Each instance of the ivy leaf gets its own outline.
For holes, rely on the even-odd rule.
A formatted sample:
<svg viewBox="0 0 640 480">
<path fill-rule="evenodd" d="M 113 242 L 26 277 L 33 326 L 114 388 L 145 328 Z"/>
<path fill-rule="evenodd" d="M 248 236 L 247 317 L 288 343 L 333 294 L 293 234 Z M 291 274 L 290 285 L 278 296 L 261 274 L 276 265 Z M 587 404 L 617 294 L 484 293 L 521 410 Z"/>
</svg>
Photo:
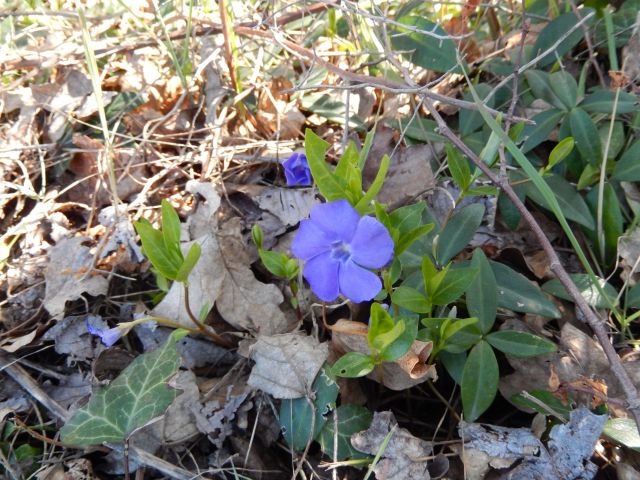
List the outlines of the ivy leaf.
<svg viewBox="0 0 640 480">
<path fill-rule="evenodd" d="M 157 349 L 139 356 L 109 385 L 98 390 L 93 394 L 88 404 L 76 412 L 60 431 L 61 440 L 65 443 L 80 447 L 86 447 L 107 442 L 122 442 L 130 433 L 146 424 L 154 418 L 162 414 L 180 392 L 167 386 L 167 381 L 177 372 L 181 361 L 175 345 L 177 341 L 189 332 L 182 330 L 175 330 L 164 345 Z"/>
<path fill-rule="evenodd" d="M 371 412 L 362 406 L 356 405 L 341 405 L 336 409 L 337 421 L 337 455 L 335 460 L 340 461 L 344 460 L 348 458 L 355 459 L 367 458 L 368 455 L 355 449 L 351 444 L 350 437 L 356 433 L 368 429 L 371 423 L 373 416 Z M 335 437 L 334 423 L 330 417 L 321 432 L 318 438 L 323 452 L 329 457 L 333 458 L 334 450 L 334 435 Z"/>
</svg>

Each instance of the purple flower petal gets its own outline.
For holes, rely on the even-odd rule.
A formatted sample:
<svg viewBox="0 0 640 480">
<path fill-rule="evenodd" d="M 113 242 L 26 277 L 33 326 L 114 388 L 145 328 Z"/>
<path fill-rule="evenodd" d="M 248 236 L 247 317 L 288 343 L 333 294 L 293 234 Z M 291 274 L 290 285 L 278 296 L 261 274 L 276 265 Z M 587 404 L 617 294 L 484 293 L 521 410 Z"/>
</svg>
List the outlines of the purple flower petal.
<svg viewBox="0 0 640 480">
<path fill-rule="evenodd" d="M 352 254 L 352 259 L 359 265 L 371 268 L 380 268 L 385 266 L 392 259 L 394 250 L 394 243 L 387 229 L 383 224 L 373 217 L 366 216 L 361 218 L 358 224 L 353 238 L 350 243 Z"/>
<path fill-rule="evenodd" d="M 360 217 L 358 213 L 350 204 L 347 200 L 340 200 L 332 202 L 326 203 L 314 206 L 311 210 L 310 216 L 311 221 L 324 231 L 330 234 L 328 237 L 335 241 L 340 240 L 346 242 L 350 242 L 355 232 Z"/>
<path fill-rule="evenodd" d="M 87 321 L 87 331 L 92 335 L 100 337 L 101 341 L 108 347 L 112 346 L 115 343 L 126 333 L 126 329 L 120 327 L 116 327 L 109 329 L 101 329 L 96 327 Z"/>
<path fill-rule="evenodd" d="M 325 231 L 321 229 L 310 220 L 302 220 L 291 246 L 292 253 L 299 259 L 307 260 L 317 255 L 330 251 L 332 240 Z"/>
<path fill-rule="evenodd" d="M 382 288 L 382 284 L 379 278 L 373 273 L 357 265 L 352 261 L 348 261 L 340 265 L 339 276 L 339 280 L 340 292 L 352 301 L 358 303 L 370 300 L 376 296 Z"/>
<path fill-rule="evenodd" d="M 295 153 L 282 163 L 284 168 L 285 176 L 288 186 L 309 186 L 312 182 L 311 172 L 305 154 Z"/>
<path fill-rule="evenodd" d="M 305 263 L 303 271 L 303 275 L 309 283 L 312 290 L 319 298 L 325 301 L 332 301 L 336 299 L 339 293 L 338 272 L 340 263 L 331 258 L 331 252 L 326 252 L 312 258 Z"/>
</svg>

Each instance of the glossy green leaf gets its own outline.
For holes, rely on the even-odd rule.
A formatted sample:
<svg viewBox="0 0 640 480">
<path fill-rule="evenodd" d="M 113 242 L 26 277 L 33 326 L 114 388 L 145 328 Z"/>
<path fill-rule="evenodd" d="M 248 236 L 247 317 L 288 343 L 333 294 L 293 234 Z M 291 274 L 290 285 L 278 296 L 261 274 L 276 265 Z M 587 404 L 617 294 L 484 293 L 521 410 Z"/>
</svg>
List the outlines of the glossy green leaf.
<svg viewBox="0 0 640 480">
<path fill-rule="evenodd" d="M 163 413 L 180 392 L 168 386 L 167 382 L 177 371 L 181 362 L 175 343 L 189 332 L 182 330 L 175 330 L 164 345 L 153 351 L 140 355 L 128 366 L 108 386 L 98 388 L 92 395 L 88 404 L 78 410 L 60 431 L 61 439 L 64 443 L 80 447 L 99 445 L 105 442 L 122 442 L 131 433 Z"/>
<path fill-rule="evenodd" d="M 457 185 L 459 186 L 461 190 L 465 190 L 471 185 L 471 172 L 468 161 L 456 148 L 449 144 L 446 144 L 447 160 L 447 164 L 450 172 Z"/>
<path fill-rule="evenodd" d="M 182 264 L 176 274 L 176 281 L 181 282 L 187 282 L 189 276 L 191 272 L 197 263 L 200 258 L 201 254 L 201 249 L 200 245 L 195 241 L 191 246 Z"/>
<path fill-rule="evenodd" d="M 569 114 L 569 122 L 571 130 L 571 134 L 574 139 L 577 149 L 580 153 L 581 157 L 592 165 L 596 166 L 602 161 L 602 146 L 599 134 L 595 124 L 589 114 L 581 108 L 574 108 Z"/>
<path fill-rule="evenodd" d="M 477 275 L 478 270 L 472 267 L 463 267 L 448 270 L 443 280 L 433 292 L 430 299 L 433 304 L 442 306 L 447 305 L 457 300 L 469 287 Z"/>
<path fill-rule="evenodd" d="M 599 131 L 601 143 L 603 146 L 603 151 L 608 142 L 607 159 L 612 160 L 616 158 L 626 144 L 626 137 L 624 125 L 622 121 L 614 121 L 613 128 L 610 128 L 610 122 L 602 123 L 599 127 L 598 131 Z"/>
<path fill-rule="evenodd" d="M 457 384 L 461 384 L 464 368 L 466 362 L 467 356 L 466 352 L 454 353 L 445 351 L 441 351 L 438 355 L 438 358 L 451 377 Z"/>
<path fill-rule="evenodd" d="M 161 215 L 162 231 L 165 247 L 168 251 L 177 250 L 179 255 L 181 255 L 180 248 L 180 236 L 181 230 L 179 217 L 176 211 L 166 199 L 163 199 L 161 203 Z"/>
<path fill-rule="evenodd" d="M 506 330 L 501 330 L 489 334 L 485 338 L 494 348 L 512 356 L 526 358 L 555 352 L 558 349 L 554 343 L 541 337 L 525 332 Z"/>
<path fill-rule="evenodd" d="M 468 350 L 479 342 L 482 338 L 482 333 L 478 327 L 477 322 L 473 322 L 466 325 L 447 338 L 443 348 L 446 351 L 452 353 L 460 353 Z"/>
<path fill-rule="evenodd" d="M 571 408 L 565 404 L 551 392 L 542 390 L 533 390 L 527 393 L 538 401 L 535 401 L 526 397 L 522 394 L 513 395 L 510 400 L 517 406 L 526 409 L 530 409 L 544 415 L 556 414 L 562 419 L 568 420 L 570 418 Z"/>
<path fill-rule="evenodd" d="M 478 322 L 478 318 L 472 317 L 471 318 L 461 319 L 452 319 L 446 326 L 441 334 L 441 338 L 444 342 L 455 335 L 460 331 L 465 328 Z"/>
<path fill-rule="evenodd" d="M 375 363 L 371 356 L 357 352 L 348 352 L 335 362 L 331 370 L 333 375 L 342 377 L 355 378 L 368 375 L 375 368 Z"/>
<path fill-rule="evenodd" d="M 553 149 L 550 153 L 547 168 L 550 169 L 557 165 L 569 155 L 573 149 L 575 145 L 574 139 L 571 137 L 567 137 L 560 141 Z"/>
<path fill-rule="evenodd" d="M 300 104 L 303 109 L 307 110 L 336 124 L 341 125 L 345 125 L 347 109 L 346 103 L 334 96 L 322 93 L 317 93 L 306 93 L 300 100 Z M 349 115 L 349 127 L 356 129 L 363 130 L 367 127 L 358 116 L 356 111 L 350 110 Z"/>
<path fill-rule="evenodd" d="M 532 59 L 552 48 L 553 50 L 540 59 L 537 63 L 538 67 L 543 67 L 553 63 L 567 53 L 578 43 L 583 39 L 584 34 L 583 29 L 579 27 L 573 30 L 571 34 L 554 48 L 554 45 L 573 27 L 577 24 L 579 20 L 573 12 L 568 12 L 557 17 L 544 27 L 538 36 L 529 56 Z M 583 8 L 580 13 L 582 18 L 593 10 L 589 8 Z M 585 25 L 592 23 L 593 19 L 592 17 Z"/>
<path fill-rule="evenodd" d="M 618 241 L 624 230 L 624 220 L 620 204 L 614 188 L 610 183 L 606 182 L 603 186 L 602 207 L 602 228 L 604 236 L 604 258 L 600 259 L 607 265 L 612 265 L 616 262 Z M 594 186 L 585 197 L 586 202 L 595 218 L 597 216 L 599 197 L 598 187 Z M 601 239 L 595 230 L 591 230 L 586 232 L 590 239 L 596 246 L 596 251 L 600 257 L 601 247 Z"/>
<path fill-rule="evenodd" d="M 261 260 L 266 269 L 272 274 L 278 277 L 287 277 L 286 265 L 288 258 L 285 254 L 278 252 L 271 251 L 262 249 L 259 249 L 258 252 Z"/>
<path fill-rule="evenodd" d="M 351 444 L 350 440 L 352 435 L 358 432 L 368 429 L 372 421 L 373 415 L 369 410 L 359 405 L 341 405 L 336 409 L 335 414 L 337 417 L 337 435 L 334 429 L 334 423 L 333 418 L 329 418 L 320 433 L 318 440 L 324 454 L 333 460 L 342 461 L 348 459 L 361 459 L 368 458 L 368 455 L 355 449 Z M 336 455 L 334 458 L 334 438 L 337 438 L 337 444 Z"/>
<path fill-rule="evenodd" d="M 404 333 L 405 327 L 405 322 L 401 319 L 394 323 L 392 328 L 371 338 L 370 346 L 372 351 L 378 354 L 380 354 Z"/>
<path fill-rule="evenodd" d="M 391 298 L 393 303 L 412 312 L 419 313 L 430 313 L 432 305 L 424 295 L 414 288 L 399 286 L 393 292 Z"/>
<path fill-rule="evenodd" d="M 393 319 L 382 305 L 376 302 L 371 305 L 370 314 L 370 319 L 368 333 L 368 343 L 371 348 L 373 348 L 373 342 L 376 337 L 391 330 L 395 326 L 395 322 Z"/>
<path fill-rule="evenodd" d="M 349 199 L 345 186 L 333 173 L 325 160 L 326 151 L 328 150 L 329 144 L 317 136 L 312 130 L 307 129 L 305 135 L 305 151 L 309 167 L 320 192 L 328 201 L 333 201 L 345 198 Z"/>
<path fill-rule="evenodd" d="M 631 146 L 631 147 L 624 152 L 616 165 L 613 174 L 613 178 L 617 180 L 633 182 L 636 181 L 640 181 L 640 140 L 636 140 Z"/>
<path fill-rule="evenodd" d="M 358 167 L 359 159 L 359 154 L 354 142 L 349 142 L 348 146 L 338 162 L 334 171 L 333 174 L 339 181 L 345 185 L 350 195 L 349 198 L 358 199 L 362 196 L 362 176 Z"/>
<path fill-rule="evenodd" d="M 492 185 L 481 185 L 481 186 L 470 188 L 467 192 L 467 196 L 494 196 L 498 194 L 498 188 Z"/>
<path fill-rule="evenodd" d="M 484 253 L 481 249 L 475 248 L 471 264 L 478 272 L 478 273 L 466 291 L 466 296 L 467 308 L 470 315 L 479 319 L 478 326 L 483 333 L 489 332 L 492 328 L 496 317 L 498 302 L 498 290 L 496 280 L 491 266 Z"/>
<path fill-rule="evenodd" d="M 550 109 L 535 115 L 531 120 L 536 123 L 533 125 L 526 125 L 523 132 L 523 137 L 526 139 L 521 147 L 522 153 L 527 153 L 541 143 L 549 139 L 550 134 L 557 126 L 560 120 L 566 113 L 558 109 Z"/>
<path fill-rule="evenodd" d="M 412 52 L 405 54 L 412 63 L 426 69 L 441 72 L 446 72 L 456 68 L 457 62 L 456 46 L 445 30 L 438 25 L 422 17 L 416 16 L 406 16 L 398 19 L 399 23 L 425 31 L 432 32 L 441 37 L 439 38 L 417 32 L 411 32 L 400 27 L 398 32 L 391 37 L 392 44 L 395 50 Z"/>
<path fill-rule="evenodd" d="M 359 170 L 363 172 L 366 162 L 367 158 L 371 148 L 375 135 L 376 127 L 376 123 L 367 133 L 361 150 L 359 154 L 358 165 Z"/>
<path fill-rule="evenodd" d="M 279 422 L 286 442 L 295 452 L 303 451 L 309 442 L 316 439 L 327 422 L 328 415 L 335 405 L 339 390 L 338 385 L 323 367 L 314 381 L 312 388 L 315 396 L 312 400 L 305 397 L 294 399 L 285 399 L 281 401 L 279 413 Z"/>
<path fill-rule="evenodd" d="M 550 74 L 541 70 L 529 70 L 525 72 L 525 77 L 535 97 L 543 100 L 553 106 L 561 109 L 567 111 L 568 109 L 564 102 L 559 98 L 552 87 Z"/>
<path fill-rule="evenodd" d="M 562 212 L 566 218 L 586 227 L 590 229 L 595 229 L 595 222 L 591 213 L 587 205 L 584 200 L 573 186 L 561 176 L 553 174 L 544 175 L 544 179 L 555 196 Z M 551 209 L 551 207 L 544 196 L 533 184 L 529 183 L 526 188 L 527 197 L 544 208 Z"/>
<path fill-rule="evenodd" d="M 134 222 L 134 226 L 141 240 L 143 252 L 150 260 L 155 270 L 168 279 L 175 280 L 177 272 L 183 261 L 167 251 L 162 233 L 151 225 L 145 218 L 139 221 Z"/>
<path fill-rule="evenodd" d="M 552 318 L 560 318 L 561 314 L 554 304 L 545 296 L 538 286 L 519 273 L 507 266 L 490 260 L 490 264 L 494 273 L 497 285 L 498 299 L 498 306 L 518 312 L 535 314 Z"/>
<path fill-rule="evenodd" d="M 489 408 L 495 397 L 498 388 L 499 374 L 498 364 L 494 353 L 490 345 L 486 341 L 481 341 L 473 347 L 468 356 L 463 372 L 461 384 L 461 395 L 464 412 L 465 421 L 470 422 L 474 421 Z"/>
<path fill-rule="evenodd" d="M 577 83 L 573 75 L 563 70 L 550 74 L 550 85 L 557 98 L 561 101 L 565 109 L 569 110 L 576 106 L 577 102 L 577 92 L 578 88 Z"/>
<path fill-rule="evenodd" d="M 454 213 L 445 226 L 438 237 L 436 252 L 436 257 L 439 264 L 444 265 L 463 249 L 471 240 L 482 221 L 484 213 L 484 206 L 476 203 L 467 206 Z"/>
<path fill-rule="evenodd" d="M 418 226 L 411 230 L 403 234 L 401 234 L 398 241 L 395 245 L 395 256 L 399 255 L 408 249 L 415 241 L 431 232 L 434 228 L 434 224 L 426 224 Z"/>
<path fill-rule="evenodd" d="M 412 230 L 420 226 L 422 222 L 423 213 L 426 207 L 425 202 L 419 202 L 417 203 L 401 207 L 395 210 L 389 214 L 389 218 L 390 224 L 397 228 L 400 233 L 403 234 Z"/>
<path fill-rule="evenodd" d="M 603 429 L 602 433 L 616 442 L 628 448 L 638 451 L 640 451 L 640 435 L 635 421 L 631 418 L 613 418 L 608 420 Z"/>
<path fill-rule="evenodd" d="M 398 323 L 402 322 L 403 326 L 403 331 L 397 338 L 383 349 L 380 353 L 380 358 L 386 362 L 392 362 L 405 355 L 413 344 L 417 336 L 419 319 L 418 315 L 404 315 L 397 320 Z"/>
<path fill-rule="evenodd" d="M 586 274 L 569 274 L 572 280 L 588 304 L 597 308 L 608 308 L 610 304 L 606 300 L 600 293 L 592 281 L 591 277 Z M 557 279 L 553 279 L 543 284 L 542 288 L 553 295 L 564 300 L 573 301 L 563 285 Z M 617 296 L 617 290 L 603 279 L 598 278 L 599 285 L 602 287 L 604 292 L 612 304 Z"/>
<path fill-rule="evenodd" d="M 371 203 L 377 195 L 382 187 L 390 165 L 390 161 L 389 156 L 385 154 L 381 161 L 380 166 L 375 178 L 370 187 L 354 207 L 358 212 L 362 214 L 369 210 Z"/>
<path fill-rule="evenodd" d="M 466 136 L 477 130 L 483 126 L 484 122 L 480 113 L 474 110 L 466 109 L 461 109 L 459 113 L 459 132 L 462 137 Z M 480 83 L 474 86 L 478 95 L 484 102 L 493 89 L 492 86 L 485 83 Z M 486 104 L 489 108 L 493 108 L 495 105 L 495 96 L 490 96 Z M 472 95 L 467 91 L 463 96 L 464 100 L 473 102 Z"/>
<path fill-rule="evenodd" d="M 583 101 L 580 103 L 580 107 L 589 112 L 594 113 L 604 113 L 609 114 L 613 113 L 613 109 L 616 95 L 615 91 L 600 89 L 585 97 Z M 621 91 L 618 98 L 618 103 L 616 109 L 617 114 L 633 113 L 637 111 L 639 100 L 637 96 Z"/>
</svg>

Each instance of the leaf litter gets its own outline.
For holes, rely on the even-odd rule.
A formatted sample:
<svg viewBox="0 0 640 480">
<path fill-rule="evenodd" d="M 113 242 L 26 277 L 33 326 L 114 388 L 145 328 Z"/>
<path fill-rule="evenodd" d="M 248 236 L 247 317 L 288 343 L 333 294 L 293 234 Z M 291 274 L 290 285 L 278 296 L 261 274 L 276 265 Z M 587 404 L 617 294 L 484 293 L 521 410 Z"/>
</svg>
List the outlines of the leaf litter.
<svg viewBox="0 0 640 480">
<path fill-rule="evenodd" d="M 201 60 L 214 53 L 205 71 L 203 93 L 185 87 L 165 57 L 165 46 L 121 44 L 119 38 L 101 34 L 114 27 L 90 18 L 97 52 L 106 60 L 102 102 L 108 110 L 131 101 L 110 120 L 116 145 L 112 157 L 120 205 L 110 205 L 104 139 L 92 131 L 98 108 L 80 44 L 55 29 L 66 19 L 50 16 L 41 42 L 34 35 L 15 56 L 10 48 L 3 52 L 3 68 L 23 68 L 42 75 L 11 76 L 12 88 L 2 92 L 3 156 L 28 166 L 21 170 L 2 160 L 3 190 L 0 219 L 8 228 L 0 244 L 10 258 L 1 279 L 10 287 L 0 319 L 9 334 L 0 338 L 0 348 L 15 356 L 32 355 L 44 363 L 54 359 L 56 366 L 38 378 L 48 397 L 73 413 L 84 405 L 90 393 L 123 386 L 114 377 L 144 351 L 147 359 L 167 346 L 171 330 L 139 324 L 119 346 L 108 349 L 85 331 L 87 320 L 102 330 L 148 313 L 194 328 L 185 308 L 184 292 L 176 282 L 158 303 L 131 288 L 133 279 L 154 289 L 130 219 L 155 216 L 147 209 L 170 197 L 186 218 L 181 237 L 185 253 L 194 241 L 202 246 L 202 257 L 189 280 L 191 309 L 206 313 L 206 325 L 222 326 L 231 339 L 243 338 L 238 349 L 248 360 L 197 335 L 177 340 L 171 366 L 161 381 L 169 408 L 135 431 L 130 442 L 195 472 L 207 468 L 251 467 L 283 473 L 291 466 L 272 451 L 280 430 L 274 413 L 279 399 L 314 398 L 313 383 L 325 362 L 344 352 L 369 353 L 365 310 L 348 306 L 329 313 L 332 334 L 310 322 L 319 310 L 305 301 L 312 318 L 297 319 L 284 283 L 267 278 L 247 237 L 255 215 L 267 234 L 264 244 L 284 252 L 297 225 L 319 201 L 314 190 L 283 188 L 275 163 L 299 147 L 304 127 L 310 125 L 339 145 L 345 113 L 353 111 L 345 138 L 364 122 L 378 121 L 376 109 L 382 104 L 382 119 L 366 166 L 365 185 L 371 183 L 383 153 L 392 154 L 392 165 L 379 200 L 398 206 L 447 187 L 440 181 L 442 144 L 416 145 L 388 125 L 413 111 L 407 95 L 382 93 L 373 87 L 354 89 L 350 95 L 333 89 L 305 96 L 293 91 L 297 85 L 340 82 L 335 74 L 304 64 L 283 64 L 262 76 L 272 54 L 260 49 L 252 63 L 250 102 L 258 102 L 257 116 L 235 108 L 246 98 L 226 87 L 233 67 L 225 58 L 223 36 L 203 37 L 197 21 L 193 41 L 205 46 Z M 340 382 L 342 404 L 326 416 L 331 425 L 316 439 L 328 458 L 336 437 L 339 449 L 381 459 L 372 467 L 377 478 L 440 478 L 449 467 L 445 457 L 434 454 L 437 443 L 427 440 L 440 426 L 415 435 L 400 427 L 391 412 L 375 412 L 369 428 L 358 432 L 347 427 L 333 430 L 332 418 L 357 419 L 389 402 L 408 426 L 418 415 L 407 412 L 382 389 L 419 391 L 441 372 L 428 362 L 434 345 L 416 340 L 405 355 L 368 376 L 374 382 Z M 460 423 L 460 435 L 466 443 L 461 456 L 468 479 L 477 471 L 500 470 L 501 478 L 554 478 L 590 478 L 596 465 L 589 460 L 600 433 L 602 419 L 582 408 L 574 411 L 567 424 L 553 427 L 543 443 L 527 429 Z M 514 371 L 501 379 L 505 399 L 520 391 L 544 388 L 567 400 L 567 389 L 581 382 L 593 390 L 582 402 L 596 404 L 597 394 L 619 398 L 621 393 L 599 345 L 579 327 L 561 322 L 557 336 L 563 348 L 558 354 L 523 361 L 505 356 Z M 472 240 L 487 250 L 515 248 L 538 278 L 548 277 L 548 264 L 530 252 L 540 247 L 531 239 L 497 230 L 492 226 Z M 93 472 L 122 474 L 123 455 L 114 451 L 94 464 L 97 454 L 41 470 L 36 478 L 97 478 Z M 14 413 L 31 414 L 31 402 L 23 389 L 3 375 L 0 391 L 0 423 Z M 129 34 L 140 17 L 152 23 L 159 14 L 134 3 L 116 27 Z M 635 272 L 635 231 L 620 240 L 623 279 Z M 432 90 L 453 95 L 462 88 L 453 74 Z M 455 16 L 445 24 L 452 31 L 471 34 L 462 17 Z M 494 50 L 470 37 L 468 45 L 474 58 Z M 633 72 L 632 41 L 624 52 L 624 70 Z M 247 6 L 233 4 L 236 18 L 256 16 Z M 353 70 L 347 56 L 332 60 L 343 69 Z M 632 354 L 623 362 L 638 383 Z M 525 41 L 533 43 L 541 28 L 535 23 Z M 317 51 L 333 52 L 333 44 L 323 38 Z M 633 208 L 633 184 L 623 185 Z M 251 214 L 233 202 L 242 195 Z M 148 464 L 130 461 L 131 472 Z M 205 436 L 211 445 L 191 447 Z M 182 459 L 166 451 L 166 447 L 186 454 Z M 238 35 L 239 53 L 249 44 Z M 452 114 L 458 109 L 443 104 L 442 110 Z M 139 142 L 132 149 L 122 138 Z M 46 172 L 39 167 L 39 159 L 46 159 Z M 143 42 L 135 31 L 131 42 Z"/>
</svg>

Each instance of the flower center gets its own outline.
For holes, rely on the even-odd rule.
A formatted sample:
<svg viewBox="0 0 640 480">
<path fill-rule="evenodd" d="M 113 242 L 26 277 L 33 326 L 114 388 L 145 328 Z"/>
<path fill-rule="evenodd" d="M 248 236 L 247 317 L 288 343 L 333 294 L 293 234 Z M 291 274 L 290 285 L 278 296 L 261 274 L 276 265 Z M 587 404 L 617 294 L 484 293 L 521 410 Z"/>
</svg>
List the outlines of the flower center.
<svg viewBox="0 0 640 480">
<path fill-rule="evenodd" d="M 340 263 L 344 263 L 351 258 L 351 250 L 349 245 L 343 241 L 336 241 L 331 244 L 331 258 L 340 262 Z"/>
</svg>

